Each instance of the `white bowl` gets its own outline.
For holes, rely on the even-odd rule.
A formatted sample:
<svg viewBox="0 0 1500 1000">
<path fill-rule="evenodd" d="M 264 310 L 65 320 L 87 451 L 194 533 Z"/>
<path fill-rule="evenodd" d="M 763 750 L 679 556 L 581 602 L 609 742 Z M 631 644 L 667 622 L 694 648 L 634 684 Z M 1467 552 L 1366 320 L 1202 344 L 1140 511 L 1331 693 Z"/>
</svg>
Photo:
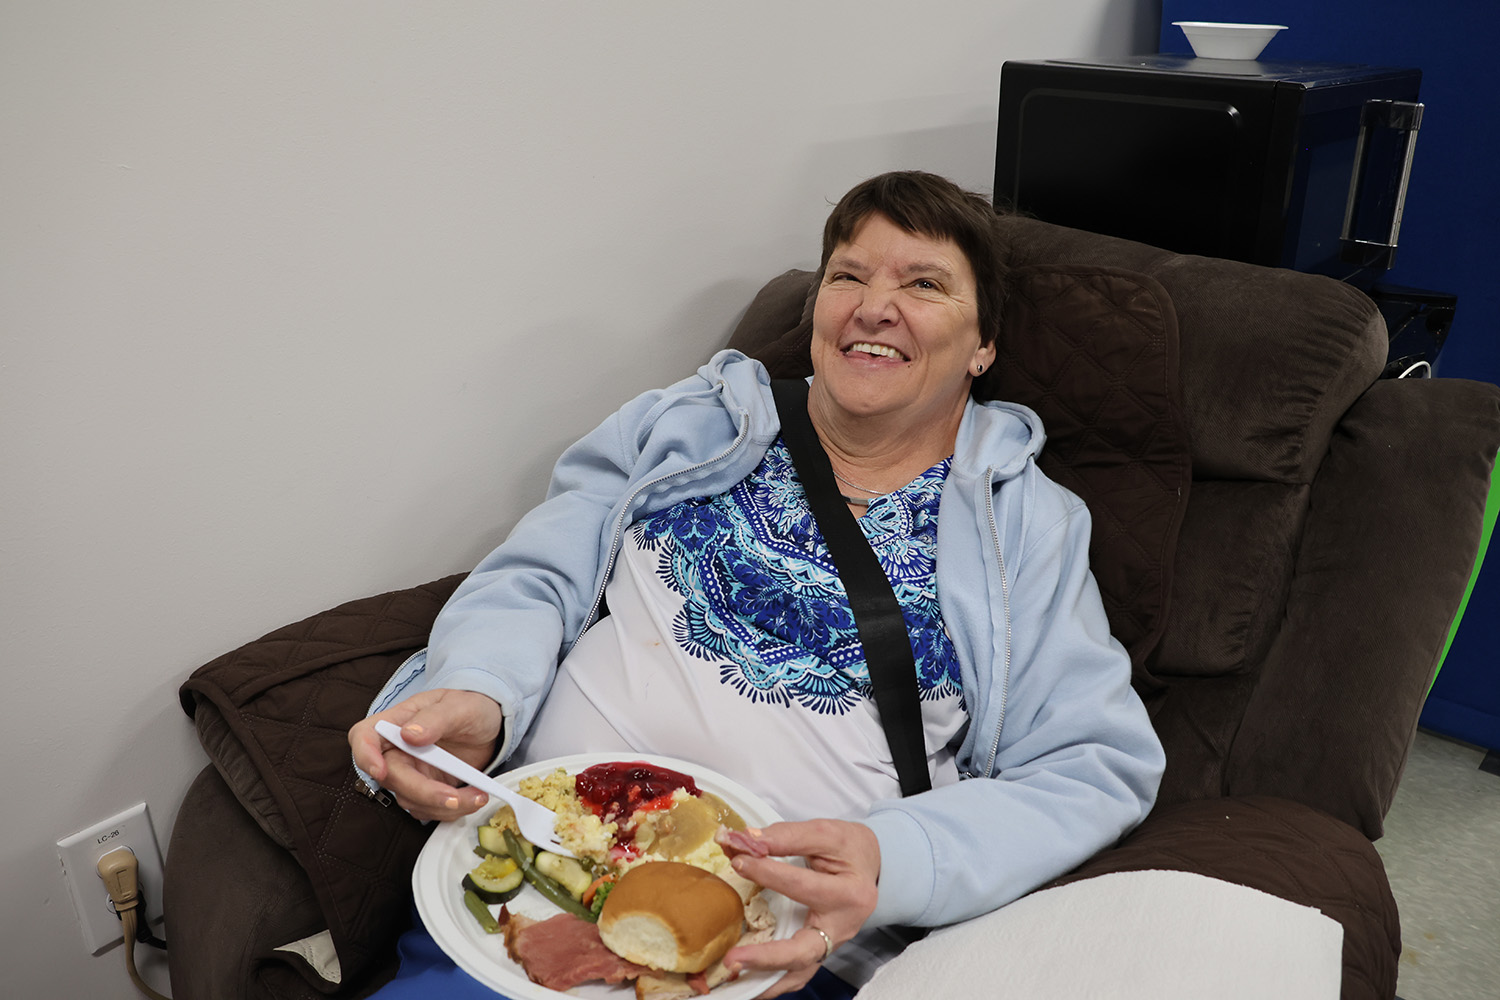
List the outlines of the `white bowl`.
<svg viewBox="0 0 1500 1000">
<path fill-rule="evenodd" d="M 1257 59 L 1270 40 L 1281 30 L 1287 29 L 1284 25 L 1226 23 L 1219 22 L 1180 21 L 1171 23 L 1182 28 L 1196 56 L 1204 58 L 1250 60 Z"/>
</svg>

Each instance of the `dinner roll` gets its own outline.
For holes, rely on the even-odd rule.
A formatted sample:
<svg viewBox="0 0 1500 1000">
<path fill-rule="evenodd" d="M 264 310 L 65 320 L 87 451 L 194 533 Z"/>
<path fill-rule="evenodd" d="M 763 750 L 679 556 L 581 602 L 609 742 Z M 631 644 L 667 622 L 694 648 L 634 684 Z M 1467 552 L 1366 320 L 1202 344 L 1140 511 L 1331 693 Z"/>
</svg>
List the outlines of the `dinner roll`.
<svg viewBox="0 0 1500 1000">
<path fill-rule="evenodd" d="M 739 894 L 718 876 L 684 863 L 663 861 L 641 864 L 622 875 L 604 902 L 597 925 L 605 946 L 625 959 L 660 970 L 684 973 L 700 972 L 717 962 L 740 937 L 743 925 L 743 906 Z"/>
</svg>

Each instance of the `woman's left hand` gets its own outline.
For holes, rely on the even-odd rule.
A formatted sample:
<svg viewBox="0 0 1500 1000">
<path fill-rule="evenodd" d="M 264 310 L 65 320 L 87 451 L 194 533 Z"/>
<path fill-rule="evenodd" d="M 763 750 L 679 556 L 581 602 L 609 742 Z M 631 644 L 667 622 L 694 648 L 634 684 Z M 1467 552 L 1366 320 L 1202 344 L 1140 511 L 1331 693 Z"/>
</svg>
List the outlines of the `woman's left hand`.
<svg viewBox="0 0 1500 1000">
<path fill-rule="evenodd" d="M 875 908 L 881 863 L 879 844 L 873 832 L 863 824 L 825 819 L 802 822 L 775 823 L 760 830 L 757 838 L 772 856 L 800 856 L 806 859 L 806 867 L 746 853 L 733 856 L 735 871 L 768 889 L 807 905 L 809 913 L 803 927 L 785 939 L 732 948 L 723 959 L 729 969 L 781 969 L 787 972 L 760 996 L 773 997 L 798 989 L 810 980 L 831 950 L 853 938 Z"/>
</svg>

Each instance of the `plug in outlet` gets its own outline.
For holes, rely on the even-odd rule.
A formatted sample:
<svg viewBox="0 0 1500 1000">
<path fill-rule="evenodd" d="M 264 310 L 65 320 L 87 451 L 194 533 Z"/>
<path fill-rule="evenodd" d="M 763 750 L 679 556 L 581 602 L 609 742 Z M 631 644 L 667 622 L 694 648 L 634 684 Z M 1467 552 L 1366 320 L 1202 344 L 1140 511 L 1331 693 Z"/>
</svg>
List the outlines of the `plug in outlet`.
<svg viewBox="0 0 1500 1000">
<path fill-rule="evenodd" d="M 163 866 L 160 851 L 145 803 L 140 803 L 112 817 L 57 842 L 58 855 L 84 938 L 91 952 L 97 954 L 122 939 L 121 925 L 97 868 L 99 858 L 120 847 L 129 848 L 137 857 L 139 885 L 147 903 L 148 916 L 154 922 L 160 922 L 163 878 Z"/>
</svg>

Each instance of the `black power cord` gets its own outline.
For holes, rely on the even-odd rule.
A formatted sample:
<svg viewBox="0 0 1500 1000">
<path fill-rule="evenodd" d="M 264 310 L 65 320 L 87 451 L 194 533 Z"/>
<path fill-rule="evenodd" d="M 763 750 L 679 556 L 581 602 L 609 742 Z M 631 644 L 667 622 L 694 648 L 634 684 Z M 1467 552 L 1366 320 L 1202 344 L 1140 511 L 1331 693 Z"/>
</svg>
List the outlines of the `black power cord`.
<svg viewBox="0 0 1500 1000">
<path fill-rule="evenodd" d="M 148 986 L 140 975 L 135 965 L 134 948 L 138 942 L 165 949 L 166 945 L 149 930 L 149 922 L 145 917 L 144 900 L 139 888 L 137 860 L 133 852 L 126 848 L 119 848 L 103 856 L 98 863 L 98 872 L 106 887 L 122 925 L 122 933 L 127 971 L 137 989 L 152 1000 L 171 1000 Z"/>
</svg>

